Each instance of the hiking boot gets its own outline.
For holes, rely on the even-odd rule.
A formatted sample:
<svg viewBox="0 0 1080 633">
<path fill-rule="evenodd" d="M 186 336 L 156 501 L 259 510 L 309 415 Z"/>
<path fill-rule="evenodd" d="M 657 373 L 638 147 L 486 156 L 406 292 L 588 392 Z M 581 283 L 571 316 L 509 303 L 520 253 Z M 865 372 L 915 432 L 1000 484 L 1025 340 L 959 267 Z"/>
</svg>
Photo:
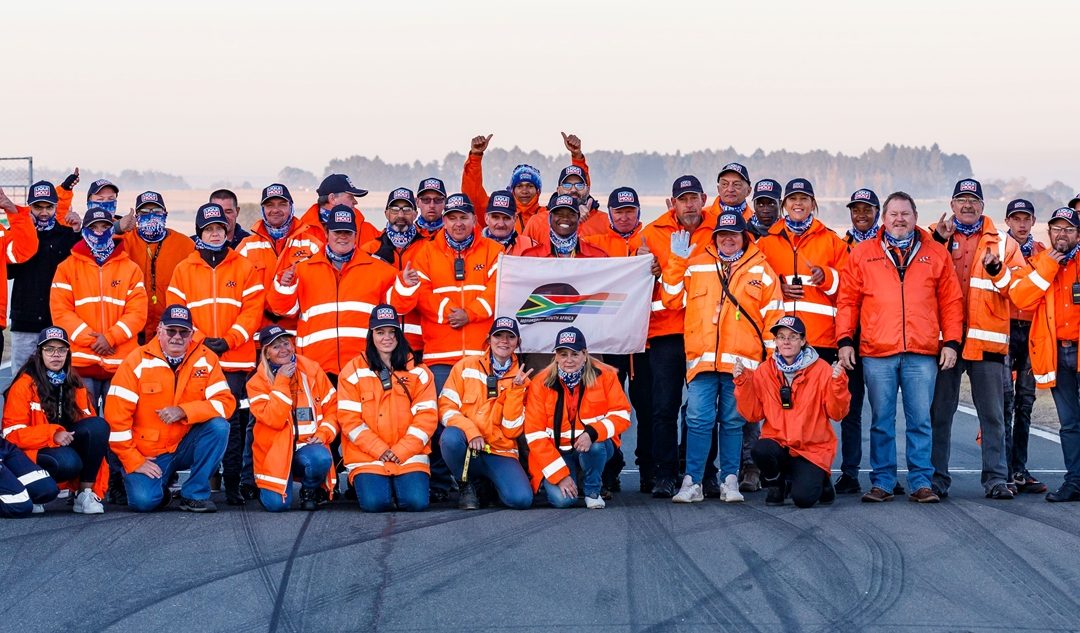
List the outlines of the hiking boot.
<svg viewBox="0 0 1080 633">
<path fill-rule="evenodd" d="M 122 482 L 114 486 L 112 482 L 110 481 L 109 487 L 106 493 L 105 502 L 113 505 L 126 506 L 128 502 L 125 488 Z"/>
<path fill-rule="evenodd" d="M 824 476 L 824 484 L 823 491 L 819 500 L 819 505 L 831 505 L 835 500 L 837 492 L 831 480 L 831 475 L 827 472 Z"/>
<path fill-rule="evenodd" d="M 317 506 L 321 507 L 330 503 L 330 498 L 329 493 L 322 487 L 315 489 L 315 499 Z"/>
<path fill-rule="evenodd" d="M 73 505 L 73 512 L 81 514 L 104 514 L 104 508 L 101 501 L 93 491 L 89 489 L 83 489 L 78 494 Z"/>
<path fill-rule="evenodd" d="M 861 500 L 863 502 L 884 502 L 891 501 L 895 495 L 882 488 L 875 486 L 866 493 L 862 495 Z"/>
<path fill-rule="evenodd" d="M 655 478 L 641 473 L 639 480 L 639 492 L 645 494 L 651 494 L 654 488 L 655 482 Z"/>
<path fill-rule="evenodd" d="M 995 485 L 986 493 L 986 497 L 989 498 L 999 500 L 1010 500 L 1014 498 L 1014 494 L 1005 483 L 1000 483 Z"/>
<path fill-rule="evenodd" d="M 710 476 L 706 475 L 701 484 L 703 496 L 707 498 L 722 498 L 723 494 L 723 490 L 718 480 L 718 475 L 714 475 Z"/>
<path fill-rule="evenodd" d="M 760 469 L 754 464 L 750 463 L 745 465 L 741 470 L 739 482 L 739 491 L 747 493 L 761 490 L 761 482 Z"/>
<path fill-rule="evenodd" d="M 921 487 L 913 492 L 909 497 L 909 501 L 920 503 L 936 503 L 940 502 L 940 497 L 934 493 L 932 489 L 928 487 Z"/>
<path fill-rule="evenodd" d="M 1019 491 L 1025 493 L 1038 494 L 1045 493 L 1048 489 L 1047 485 L 1037 479 L 1027 472 L 1017 473 L 1014 477 L 1013 483 L 1018 486 Z"/>
<path fill-rule="evenodd" d="M 449 493 L 447 490 L 439 488 L 431 488 L 429 492 L 429 500 L 430 504 L 445 503 L 449 498 Z"/>
<path fill-rule="evenodd" d="M 766 487 L 767 493 L 765 502 L 767 506 L 780 506 L 784 505 L 786 496 L 785 491 L 785 486 L 782 482 L 781 484 Z"/>
<path fill-rule="evenodd" d="M 179 510 L 198 513 L 211 513 L 216 512 L 216 505 L 209 498 L 205 500 L 196 500 L 181 496 L 179 504 Z"/>
<path fill-rule="evenodd" d="M 676 494 L 677 488 L 676 479 L 672 477 L 661 477 L 656 479 L 650 495 L 654 498 L 659 498 L 670 499 Z"/>
<path fill-rule="evenodd" d="M 672 497 L 672 501 L 676 503 L 694 503 L 703 501 L 704 497 L 701 484 L 694 484 L 690 475 L 685 475 L 682 481 L 682 484 L 678 492 Z"/>
<path fill-rule="evenodd" d="M 861 486 L 857 478 L 846 474 L 841 474 L 836 480 L 834 486 L 836 494 L 857 494 L 861 492 Z"/>
<path fill-rule="evenodd" d="M 458 505 L 459 509 L 466 510 L 477 510 L 480 506 L 479 499 L 474 485 L 471 482 L 461 483 L 460 488 Z"/>
<path fill-rule="evenodd" d="M 240 483 L 240 493 L 246 501 L 252 501 L 257 499 L 259 495 L 259 489 L 254 484 Z"/>
<path fill-rule="evenodd" d="M 317 499 L 317 489 L 311 488 L 301 488 L 299 495 L 300 509 L 306 511 L 314 511 L 318 508 Z"/>
<path fill-rule="evenodd" d="M 730 474 L 725 477 L 724 481 L 721 485 L 721 500 L 728 503 L 740 502 L 744 501 L 744 497 L 740 491 L 738 479 L 735 474 Z"/>
<path fill-rule="evenodd" d="M 604 499 L 600 496 L 593 497 L 589 496 L 585 496 L 585 504 L 587 509 L 603 509 L 606 507 L 606 503 Z"/>
<path fill-rule="evenodd" d="M 1066 481 L 1058 490 L 1048 493 L 1045 498 L 1049 502 L 1073 502 L 1080 501 L 1080 487 Z"/>
</svg>

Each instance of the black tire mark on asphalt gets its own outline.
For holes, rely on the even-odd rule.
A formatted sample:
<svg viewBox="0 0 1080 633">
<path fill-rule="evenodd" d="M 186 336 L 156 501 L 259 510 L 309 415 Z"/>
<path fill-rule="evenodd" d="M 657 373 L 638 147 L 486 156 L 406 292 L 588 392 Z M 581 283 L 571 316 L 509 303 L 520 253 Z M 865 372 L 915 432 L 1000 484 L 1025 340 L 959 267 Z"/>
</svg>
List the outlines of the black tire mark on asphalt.
<svg viewBox="0 0 1080 633">
<path fill-rule="evenodd" d="M 875 623 L 897 603 L 903 593 L 904 588 L 905 562 L 902 550 L 893 538 L 872 527 L 867 529 L 860 525 L 854 524 L 849 527 L 850 531 L 865 541 L 870 551 L 871 584 L 856 603 L 839 615 L 827 626 L 822 628 L 822 631 L 844 630 L 861 631 Z"/>
<path fill-rule="evenodd" d="M 780 621 L 781 629 L 786 632 L 802 631 L 803 627 L 794 614 L 794 607 L 787 593 L 780 589 L 781 583 L 790 586 L 783 577 L 772 570 L 773 561 L 768 561 L 746 544 L 741 542 L 735 542 L 734 546 L 746 565 L 749 573 L 766 599 L 766 603 Z"/>
<path fill-rule="evenodd" d="M 35 531 L 16 534 L 0 537 L 0 543 L 22 539 L 28 539 L 37 540 L 50 535 L 74 530 L 78 530 L 105 525 L 132 518 L 133 513 L 124 512 L 104 518 L 85 518 L 81 521 L 69 523 L 65 525 Z M 33 518 L 23 524 L 35 524 L 42 519 Z"/>
<path fill-rule="evenodd" d="M 972 502 L 956 500 L 942 505 L 940 525 L 962 541 L 972 543 L 970 549 L 1003 584 L 1023 592 L 1023 599 L 1016 600 L 1017 605 L 1023 605 L 1033 617 L 1042 617 L 1041 623 L 1046 624 L 1052 621 L 1055 626 L 1066 630 L 1076 626 L 1076 614 L 1080 612 L 1080 604 L 1071 596 L 1062 591 L 1000 538 L 963 508 L 967 505 L 982 505 Z M 998 501 L 998 503 L 1011 503 L 1008 501 Z"/>
<path fill-rule="evenodd" d="M 268 629 L 269 633 L 276 633 L 283 613 L 283 605 L 285 596 L 288 589 L 290 575 L 301 544 L 304 536 L 315 514 L 308 512 L 297 535 L 285 565 L 275 598 L 273 611 Z M 286 630 L 293 630 L 291 625 L 286 619 Z M 289 617 L 285 611 L 285 618 Z"/>
<path fill-rule="evenodd" d="M 280 582 L 276 584 L 270 574 L 270 566 L 265 563 L 265 557 L 251 521 L 249 514 L 245 508 L 239 512 L 239 522 L 249 549 L 256 564 L 260 565 L 257 569 L 268 598 L 273 602 L 277 597 L 281 584 L 286 582 L 287 569 Z M 286 620 L 286 631 L 292 631 L 296 630 L 292 625 L 291 621 Z M 301 526 L 301 532 L 306 526 L 306 522 Z"/>
<path fill-rule="evenodd" d="M 1075 515 L 1067 514 L 1067 508 L 1069 504 L 1052 504 L 1041 501 L 1036 506 L 1043 508 L 1038 511 L 1024 501 L 1015 500 L 1011 503 L 1006 503 L 996 500 L 981 498 L 968 501 L 970 503 L 1013 515 L 1020 518 L 1038 523 L 1045 526 L 1065 533 L 1071 537 L 1077 537 L 1080 530 L 1080 524 L 1076 521 L 1060 521 L 1055 517 L 1046 516 L 1046 512 L 1053 512 L 1052 508 L 1058 510 L 1060 516 L 1075 519 Z"/>
</svg>

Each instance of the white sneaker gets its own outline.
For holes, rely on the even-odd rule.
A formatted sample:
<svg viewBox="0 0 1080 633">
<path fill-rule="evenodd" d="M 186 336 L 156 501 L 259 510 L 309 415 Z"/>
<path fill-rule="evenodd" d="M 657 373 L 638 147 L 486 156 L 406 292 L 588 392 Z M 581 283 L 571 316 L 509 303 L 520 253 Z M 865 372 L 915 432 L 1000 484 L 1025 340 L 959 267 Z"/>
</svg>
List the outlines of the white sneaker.
<svg viewBox="0 0 1080 633">
<path fill-rule="evenodd" d="M 676 503 L 689 503 L 702 502 L 704 498 L 701 484 L 694 484 L 690 475 L 685 475 L 680 488 L 678 492 L 672 497 L 672 501 Z"/>
<path fill-rule="evenodd" d="M 75 499 L 73 509 L 74 513 L 87 514 L 104 514 L 104 507 L 97 495 L 89 489 L 84 489 L 78 493 Z"/>
<path fill-rule="evenodd" d="M 604 509 L 606 506 L 604 499 L 599 496 L 594 497 L 586 496 L 585 499 L 586 508 L 591 509 Z"/>
<path fill-rule="evenodd" d="M 45 508 L 43 504 L 32 504 L 32 514 L 42 514 L 45 512 Z"/>
<path fill-rule="evenodd" d="M 737 476 L 733 474 L 728 474 L 721 485 L 721 500 L 729 503 L 736 502 L 744 502 L 744 497 L 739 490 L 739 485 Z"/>
</svg>

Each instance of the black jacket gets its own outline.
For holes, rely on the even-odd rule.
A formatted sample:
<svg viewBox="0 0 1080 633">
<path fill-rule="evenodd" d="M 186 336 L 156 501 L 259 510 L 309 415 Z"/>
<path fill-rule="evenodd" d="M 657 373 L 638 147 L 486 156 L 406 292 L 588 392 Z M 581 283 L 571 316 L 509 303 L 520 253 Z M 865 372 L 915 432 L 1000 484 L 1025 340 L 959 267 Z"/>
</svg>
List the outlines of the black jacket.
<svg viewBox="0 0 1080 633">
<path fill-rule="evenodd" d="M 70 255 L 71 248 L 81 240 L 81 234 L 58 223 L 48 231 L 38 231 L 39 247 L 34 256 L 24 263 L 7 265 L 8 278 L 13 280 L 10 298 L 10 329 L 15 332 L 36 333 L 52 325 L 49 301 L 52 281 L 58 265 Z"/>
</svg>

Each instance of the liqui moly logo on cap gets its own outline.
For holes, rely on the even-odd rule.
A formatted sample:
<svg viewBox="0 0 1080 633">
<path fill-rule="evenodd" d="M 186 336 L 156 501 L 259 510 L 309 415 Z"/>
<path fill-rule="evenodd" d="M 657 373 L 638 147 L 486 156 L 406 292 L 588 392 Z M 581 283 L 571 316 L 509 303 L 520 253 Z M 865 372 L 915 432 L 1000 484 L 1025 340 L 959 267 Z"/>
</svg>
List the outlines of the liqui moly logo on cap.
<svg viewBox="0 0 1080 633">
<path fill-rule="evenodd" d="M 771 182 L 764 181 L 758 183 L 756 189 L 757 192 L 771 192 L 774 188 Z"/>
<path fill-rule="evenodd" d="M 790 316 L 785 316 L 778 319 L 777 325 L 789 328 L 795 328 L 795 318 Z"/>
<path fill-rule="evenodd" d="M 573 206 L 574 201 L 573 197 L 566 195 L 561 195 L 556 198 L 556 205 L 563 206 L 561 205 L 569 206 Z"/>
<path fill-rule="evenodd" d="M 566 176 L 573 175 L 582 176 L 583 173 L 581 168 L 575 165 L 571 165 L 573 166 L 568 166 L 565 170 Z"/>
<path fill-rule="evenodd" d="M 620 203 L 634 203 L 635 201 L 633 193 L 628 191 L 622 191 L 617 193 L 617 201 Z"/>
<path fill-rule="evenodd" d="M 1063 207 L 1056 210 L 1053 215 L 1051 219 L 1066 219 L 1072 221 L 1074 217 L 1074 212 L 1071 208 L 1067 208 Z"/>
<path fill-rule="evenodd" d="M 156 202 L 160 199 L 157 193 L 151 192 L 147 192 L 142 195 L 142 202 Z"/>
<path fill-rule="evenodd" d="M 868 190 L 862 189 L 855 192 L 854 196 L 853 196 L 855 200 L 870 200 L 871 196 L 871 192 Z"/>
<path fill-rule="evenodd" d="M 729 163 L 723 167 L 721 171 L 735 171 L 741 174 L 744 169 L 743 166 L 737 163 Z"/>
<path fill-rule="evenodd" d="M 970 180 L 965 180 L 960 183 L 959 190 L 969 192 L 977 192 L 977 182 Z"/>
<path fill-rule="evenodd" d="M 345 180 L 347 184 L 350 188 L 355 188 L 349 176 L 345 176 Z"/>
<path fill-rule="evenodd" d="M 409 190 L 402 188 L 394 190 L 392 197 L 398 199 L 407 199 L 411 196 Z"/>
<path fill-rule="evenodd" d="M 498 208 L 510 208 L 510 197 L 503 195 L 495 195 L 492 200 L 492 206 Z"/>
<path fill-rule="evenodd" d="M 422 184 L 422 188 L 429 189 L 442 190 L 442 183 L 437 179 L 426 179 Z"/>
<path fill-rule="evenodd" d="M 267 197 L 272 196 L 283 196 L 284 192 L 282 187 L 278 185 L 267 187 L 266 194 Z"/>
<path fill-rule="evenodd" d="M 177 319 L 190 320 L 190 314 L 187 308 L 179 307 L 175 307 L 170 310 L 170 318 Z"/>
<path fill-rule="evenodd" d="M 348 211 L 337 211 L 334 215 L 334 221 L 338 223 L 351 223 L 353 220 L 353 214 Z"/>
<path fill-rule="evenodd" d="M 447 202 L 447 206 L 454 207 L 463 206 L 465 203 L 464 197 L 459 195 L 455 195 L 448 198 Z"/>
<path fill-rule="evenodd" d="M 680 189 L 681 188 L 686 187 L 691 187 L 693 183 L 689 180 L 681 180 L 679 184 Z"/>
<path fill-rule="evenodd" d="M 798 189 L 800 190 L 805 188 L 805 183 L 801 181 L 797 181 L 792 183 L 792 189 Z"/>
<path fill-rule="evenodd" d="M 41 185 L 34 187 L 32 197 L 48 197 L 51 193 L 51 188 L 47 185 Z"/>
<path fill-rule="evenodd" d="M 497 328 L 513 328 L 514 322 L 510 318 L 502 317 L 497 319 L 495 324 Z"/>
<path fill-rule="evenodd" d="M 738 216 L 734 214 L 724 214 L 719 217 L 717 224 L 718 227 L 727 226 L 734 226 L 737 222 Z"/>
<path fill-rule="evenodd" d="M 1019 201 L 1014 204 L 1014 208 L 1018 209 L 1027 208 L 1027 204 L 1023 201 Z"/>
<path fill-rule="evenodd" d="M 63 339 L 67 337 L 65 331 L 57 327 L 51 327 L 46 329 L 45 334 L 45 338 L 56 338 Z"/>
<path fill-rule="evenodd" d="M 576 340 L 577 336 L 575 332 L 561 332 L 559 335 L 558 344 L 562 345 L 565 344 L 576 344 Z"/>
<path fill-rule="evenodd" d="M 111 183 L 106 179 L 99 179 L 93 183 L 93 187 L 97 188 L 108 185 Z"/>
<path fill-rule="evenodd" d="M 205 218 L 219 218 L 223 217 L 223 212 L 221 208 L 217 206 L 211 206 L 204 208 L 203 213 Z"/>
<path fill-rule="evenodd" d="M 376 312 L 376 319 L 382 321 L 392 320 L 396 320 L 397 316 L 392 308 L 379 308 Z"/>
</svg>

